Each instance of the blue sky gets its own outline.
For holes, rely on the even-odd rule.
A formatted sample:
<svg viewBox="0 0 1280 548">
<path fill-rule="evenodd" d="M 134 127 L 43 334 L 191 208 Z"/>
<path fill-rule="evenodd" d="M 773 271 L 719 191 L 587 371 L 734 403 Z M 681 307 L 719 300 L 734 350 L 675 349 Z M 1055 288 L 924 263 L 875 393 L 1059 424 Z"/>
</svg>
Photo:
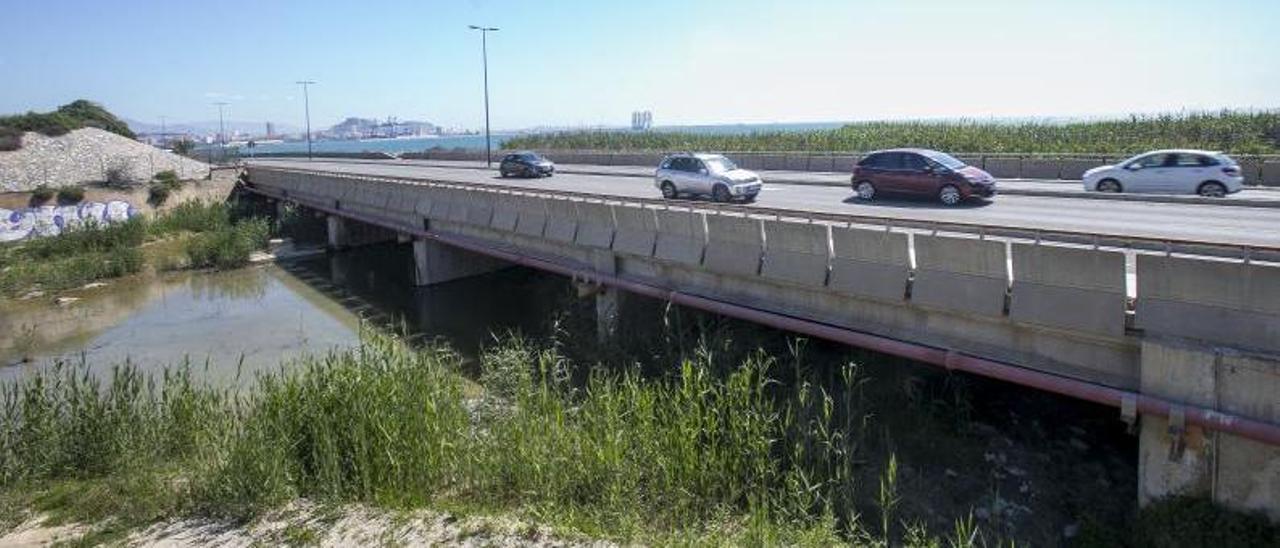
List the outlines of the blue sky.
<svg viewBox="0 0 1280 548">
<path fill-rule="evenodd" d="M 549 1 L 188 1 L 3 0 L 5 45 L 0 50 L 0 113 L 45 109 L 82 97 L 99 101 L 122 116 L 155 123 L 162 114 L 172 121 L 216 120 L 214 101 L 228 101 L 228 119 L 302 125 L 302 103 L 296 79 L 313 79 L 312 116 L 316 127 L 331 125 L 346 116 L 397 117 L 474 128 L 483 124 L 479 35 L 465 27 L 473 23 L 501 27 L 489 41 L 491 104 L 495 129 L 538 125 L 627 124 L 632 110 L 652 109 L 657 124 L 820 121 L 936 117 L 1078 116 L 1187 109 L 1280 108 L 1280 1 L 902 0 L 772 2 L 747 0 Z"/>
</svg>

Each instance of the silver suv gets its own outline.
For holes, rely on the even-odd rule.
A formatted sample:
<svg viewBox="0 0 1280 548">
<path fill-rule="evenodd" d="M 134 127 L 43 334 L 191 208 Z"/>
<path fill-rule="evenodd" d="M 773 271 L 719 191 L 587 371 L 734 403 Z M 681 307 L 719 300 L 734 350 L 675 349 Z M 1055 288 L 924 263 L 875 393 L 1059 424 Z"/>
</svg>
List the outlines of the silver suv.
<svg viewBox="0 0 1280 548">
<path fill-rule="evenodd" d="M 662 160 L 655 174 L 655 184 L 661 191 L 664 198 L 674 199 L 682 195 L 707 195 L 719 202 L 727 202 L 734 199 L 739 199 L 748 202 L 754 200 L 762 187 L 762 181 L 755 172 L 739 168 L 730 160 L 723 155 L 707 154 L 678 153 L 669 155 Z"/>
</svg>

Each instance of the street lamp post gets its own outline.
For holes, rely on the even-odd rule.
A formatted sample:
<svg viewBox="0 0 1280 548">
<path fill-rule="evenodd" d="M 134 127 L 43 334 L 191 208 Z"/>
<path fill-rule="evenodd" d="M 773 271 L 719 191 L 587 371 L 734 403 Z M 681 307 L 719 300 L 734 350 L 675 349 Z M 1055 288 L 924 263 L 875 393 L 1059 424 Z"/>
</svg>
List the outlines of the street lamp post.
<svg viewBox="0 0 1280 548">
<path fill-rule="evenodd" d="M 487 77 L 487 33 L 493 31 L 498 31 L 499 29 L 495 27 L 483 27 L 470 24 L 469 29 L 481 31 L 482 37 L 482 54 L 484 89 L 485 121 L 486 153 L 486 166 L 491 168 L 491 145 L 490 128 L 489 99 Z"/>
<path fill-rule="evenodd" d="M 226 161 L 225 135 L 224 112 L 224 107 L 230 103 L 222 102 L 212 103 L 218 107 L 219 115 L 219 136 L 220 161 Z"/>
<path fill-rule="evenodd" d="M 316 83 L 315 81 L 304 80 L 295 82 L 300 85 L 301 85 L 304 93 L 304 105 L 306 121 L 306 134 L 308 157 L 309 162 L 312 158 L 312 138 L 309 114 L 309 97 L 308 86 Z"/>
</svg>

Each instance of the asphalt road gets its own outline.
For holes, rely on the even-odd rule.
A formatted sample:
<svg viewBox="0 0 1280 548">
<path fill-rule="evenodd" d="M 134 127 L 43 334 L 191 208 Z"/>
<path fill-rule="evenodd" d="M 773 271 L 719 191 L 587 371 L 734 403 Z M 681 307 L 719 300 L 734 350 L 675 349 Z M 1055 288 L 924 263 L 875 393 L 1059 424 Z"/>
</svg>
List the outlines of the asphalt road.
<svg viewBox="0 0 1280 548">
<path fill-rule="evenodd" d="M 843 213 L 909 220 L 977 223 L 1000 226 L 1097 233 L 1118 236 L 1206 241 L 1223 244 L 1280 248 L 1280 209 L 1131 201 L 1093 200 L 1065 197 L 1002 195 L 949 208 L 933 202 L 901 199 L 879 199 L 870 203 L 854 200 L 848 188 L 802 184 L 768 183 L 755 205 L 829 213 Z M 300 169 L 427 179 L 441 181 L 490 184 L 615 195 L 625 197 L 658 198 L 659 194 L 651 179 L 634 176 L 560 173 L 553 177 L 533 180 L 500 178 L 495 172 L 471 167 L 441 167 L 437 162 L 314 160 L 255 160 L 257 164 Z"/>
</svg>

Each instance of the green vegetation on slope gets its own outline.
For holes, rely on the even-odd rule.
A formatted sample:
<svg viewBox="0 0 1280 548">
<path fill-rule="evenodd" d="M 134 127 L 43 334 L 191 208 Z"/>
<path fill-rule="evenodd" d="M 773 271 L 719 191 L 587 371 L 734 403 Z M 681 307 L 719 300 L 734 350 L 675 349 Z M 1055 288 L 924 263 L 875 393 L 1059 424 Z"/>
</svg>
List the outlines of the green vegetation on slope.
<svg viewBox="0 0 1280 548">
<path fill-rule="evenodd" d="M 10 296 L 32 290 L 55 291 L 73 288 L 93 281 L 118 277 L 139 272 L 148 264 L 148 256 L 143 252 L 145 243 L 174 238 L 182 239 L 183 262 L 154 265 L 163 269 L 177 266 L 231 268 L 248 264 L 251 252 L 265 247 L 271 226 L 264 218 L 246 216 L 230 204 L 198 201 L 189 201 L 158 215 L 155 219 L 139 216 L 117 224 L 89 223 L 66 230 L 59 235 L 0 245 L 0 296 Z"/>
<path fill-rule="evenodd" d="M 841 539 L 873 542 L 884 532 L 868 533 L 849 502 L 859 488 L 849 480 L 855 461 L 842 448 L 847 426 L 832 419 L 833 408 L 845 405 L 805 386 L 781 397 L 769 396 L 771 361 L 757 357 L 721 381 L 708 373 L 709 363 L 686 360 L 675 375 L 652 381 L 632 373 L 596 372 L 582 385 L 567 382 L 565 357 L 515 339 L 505 340 L 483 357 L 484 376 L 496 387 L 484 398 L 468 398 L 457 355 L 441 347 L 417 353 L 390 339 L 375 337 L 358 348 L 304 360 L 278 373 L 259 377 L 247 392 L 234 393 L 194 383 L 189 369 L 172 370 L 154 379 L 124 365 L 104 380 L 75 367 L 34 374 L 5 388 L 0 404 L 0 500 L 0 506 L 49 510 L 90 523 L 111 518 L 138 525 L 176 514 L 246 519 L 301 497 L 323 502 L 362 502 L 394 507 L 446 506 L 488 513 L 516 513 L 593 536 L 655 540 L 684 537 L 730 543 L 831 545 Z M 925 539 L 923 531 L 887 516 L 893 538 Z M 970 524 L 961 526 L 956 540 L 976 539 Z"/>
<path fill-rule="evenodd" d="M 14 521 L 30 510 L 50 512 L 56 519 L 94 524 L 119 532 L 176 516 L 250 519 L 302 497 L 322 503 L 364 503 L 394 508 L 434 507 L 484 514 L 511 514 L 591 536 L 663 544 L 854 545 L 969 546 L 999 542 L 978 531 L 971 518 L 962 518 L 942 540 L 895 512 L 901 499 L 893 460 L 877 483 L 854 482 L 855 448 L 868 434 L 857 410 L 863 396 L 853 390 L 836 397 L 805 381 L 780 386 L 776 362 L 759 353 L 722 377 L 710 372 L 723 367 L 704 347 L 680 362 L 673 373 L 652 379 L 629 371 L 593 369 L 582 382 L 571 380 L 573 364 L 554 347 L 538 347 L 516 337 L 499 341 L 481 359 L 481 381 L 488 391 L 480 395 L 459 375 L 460 357 L 443 346 L 415 352 L 391 338 L 372 336 L 357 348 L 299 360 L 238 392 L 197 383 L 188 366 L 148 377 L 132 366 L 116 367 L 106 380 L 74 366 L 33 373 L 0 389 L 0 505 Z M 1209 545 L 1263 545 L 1279 537 L 1263 518 L 1229 513 L 1202 501 L 1177 499 L 1137 516 L 1132 532 L 1089 530 L 1081 545 L 1175 546 L 1184 544 L 1173 531 L 1194 528 L 1187 541 Z M 875 499 L 875 507 L 859 514 L 853 498 Z M 846 386 L 861 382 L 851 366 L 839 377 Z"/>
<path fill-rule="evenodd" d="M 1164 114 L 1116 120 L 1062 123 L 1042 122 L 998 122 L 974 120 L 857 122 L 829 130 L 757 133 L 738 135 L 711 135 L 677 132 L 602 132 L 584 131 L 523 136 L 507 141 L 503 146 L 510 149 L 573 150 L 670 150 L 859 152 L 896 147 L 923 147 L 958 153 L 1094 153 L 1125 154 L 1164 148 L 1194 148 L 1218 150 L 1239 154 L 1280 153 L 1280 111 L 1256 112 L 1223 111 L 1214 113 Z"/>
<path fill-rule="evenodd" d="M 90 101 L 81 99 L 61 106 L 53 112 L 43 113 L 30 112 L 23 114 L 0 117 L 0 151 L 20 149 L 20 137 L 23 132 L 37 132 L 49 136 L 59 136 L 76 129 L 87 127 L 95 127 L 133 139 L 135 135 L 124 122 L 101 106 Z"/>
</svg>

